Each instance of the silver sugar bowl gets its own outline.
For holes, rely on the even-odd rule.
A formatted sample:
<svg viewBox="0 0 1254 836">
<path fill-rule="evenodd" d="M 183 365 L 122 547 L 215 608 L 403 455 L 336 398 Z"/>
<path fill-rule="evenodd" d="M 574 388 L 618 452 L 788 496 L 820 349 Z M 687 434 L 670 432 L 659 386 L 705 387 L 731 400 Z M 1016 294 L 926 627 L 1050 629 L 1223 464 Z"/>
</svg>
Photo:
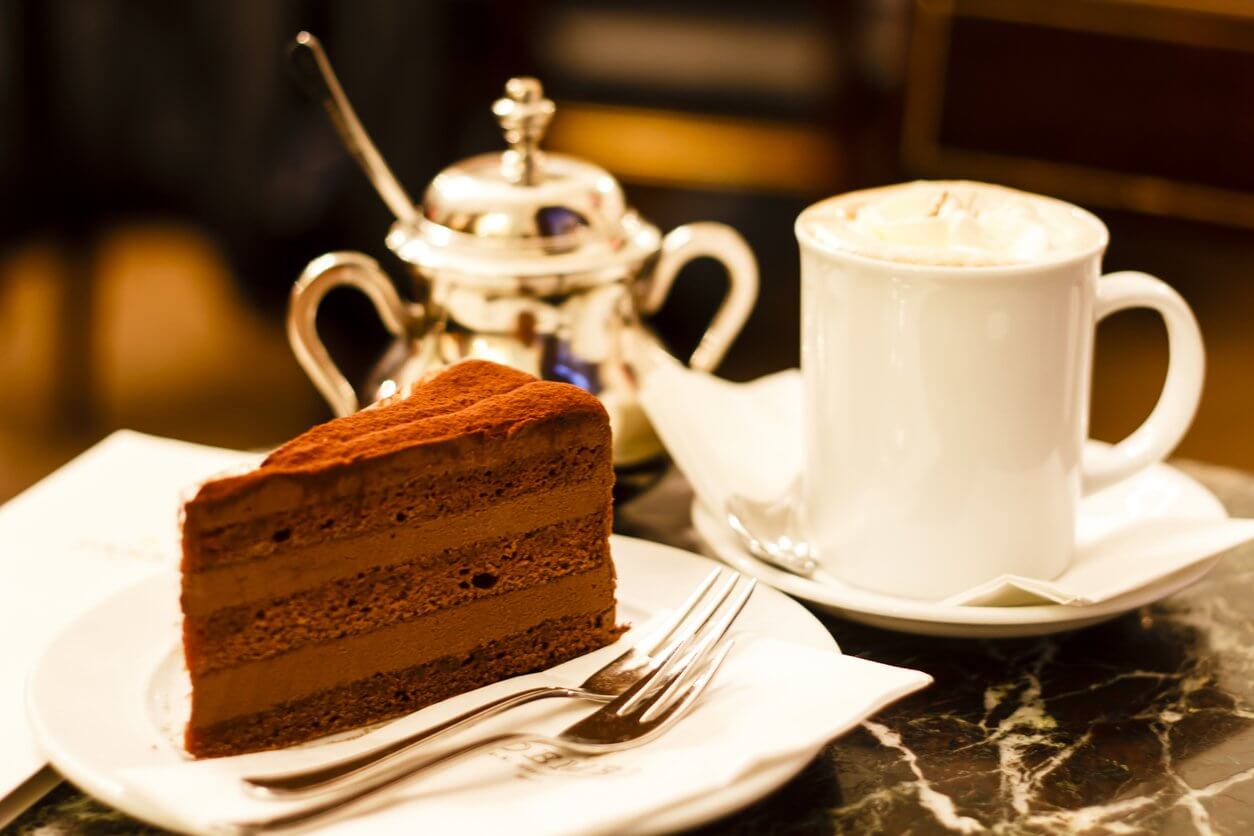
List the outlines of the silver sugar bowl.
<svg viewBox="0 0 1254 836">
<path fill-rule="evenodd" d="M 758 296 L 758 271 L 752 251 L 735 229 L 708 221 L 681 226 L 664 235 L 628 205 L 617 179 L 593 163 L 539 148 L 554 107 L 534 78 L 513 78 L 492 108 L 504 131 L 508 150 L 471 157 L 444 170 L 428 185 L 420 209 L 411 205 L 391 176 L 364 134 L 344 137 L 398 216 L 385 241 L 409 268 L 415 301 L 405 301 L 373 258 L 354 252 L 332 252 L 313 259 L 295 284 L 289 304 L 288 333 L 298 360 L 338 416 L 404 389 L 437 368 L 469 357 L 511 365 L 541 378 L 573 383 L 597 395 L 608 411 L 614 432 L 614 462 L 629 467 L 657 457 L 662 448 L 636 398 L 631 341 L 649 335 L 641 320 L 662 306 L 682 265 L 695 257 L 712 257 L 725 264 L 730 280 L 726 297 L 688 364 L 705 372 L 715 368 L 743 326 Z M 360 397 L 328 355 L 314 325 L 318 307 L 328 290 L 350 285 L 368 296 L 395 341 Z M 325 89 L 348 114 L 340 132 L 361 130 L 336 83 Z M 313 40 L 310 56 L 325 61 Z M 316 68 L 333 83 L 328 65 Z"/>
</svg>

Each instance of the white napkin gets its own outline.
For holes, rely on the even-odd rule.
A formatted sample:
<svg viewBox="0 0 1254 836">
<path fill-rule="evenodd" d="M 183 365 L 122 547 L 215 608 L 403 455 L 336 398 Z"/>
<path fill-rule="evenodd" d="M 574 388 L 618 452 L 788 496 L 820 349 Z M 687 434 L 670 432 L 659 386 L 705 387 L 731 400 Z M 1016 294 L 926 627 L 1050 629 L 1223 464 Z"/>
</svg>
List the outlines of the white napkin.
<svg viewBox="0 0 1254 836">
<path fill-rule="evenodd" d="M 638 345 L 641 404 L 680 470 L 688 477 L 700 502 L 717 514 L 733 492 L 764 502 L 785 496 L 800 473 L 802 461 L 802 378 L 797 370 L 783 371 L 746 384 L 735 384 L 687 368 L 662 351 Z M 1084 499 L 1077 531 L 1075 561 L 1062 575 L 1049 581 L 1007 574 L 943 600 L 944 605 L 1007 606 L 1048 603 L 1081 606 L 1102 602 L 1148 585 L 1254 538 L 1254 519 L 1179 518 L 1150 505 L 1131 514 L 1128 507 L 1137 507 L 1136 491 L 1153 493 L 1153 469 Z M 821 572 L 815 581 L 840 583 Z"/>
<path fill-rule="evenodd" d="M 760 501 L 773 500 L 785 494 L 801 470 L 802 389 L 800 376 L 794 369 L 774 374 L 741 385 L 689 369 L 656 344 L 640 340 L 634 343 L 633 364 L 639 374 L 639 401 L 669 453 L 707 509 L 721 510 L 732 493 Z"/>
<path fill-rule="evenodd" d="M 1077 533 L 1075 561 L 1058 579 L 1047 581 L 1011 574 L 1004 575 L 945 599 L 943 604 L 1010 606 L 1039 603 L 1043 600 L 1071 606 L 1092 605 L 1133 591 L 1254 538 L 1254 519 L 1220 519 L 1159 518 L 1138 520 L 1133 523 L 1099 535 L 1088 534 L 1083 527 Z"/>
<path fill-rule="evenodd" d="M 692 712 L 664 736 L 642 747 L 593 758 L 572 756 L 538 743 L 510 744 L 470 756 L 402 786 L 379 808 L 325 828 L 333 833 L 508 833 L 512 834 L 607 833 L 647 829 L 650 817 L 683 802 L 704 797 L 792 755 L 803 754 L 836 737 L 891 702 L 929 684 L 927 674 L 743 633 L 721 671 Z M 277 816 L 301 803 L 258 800 L 243 794 L 238 778 L 336 760 L 452 716 L 467 704 L 460 701 L 434 706 L 353 740 L 314 747 L 132 769 L 121 776 L 128 792 L 135 792 L 190 832 L 205 832 L 217 822 Z M 451 738 L 438 749 L 503 731 L 557 732 L 597 708 L 581 701 L 555 700 L 516 710 Z M 560 681 L 578 681 L 621 650 L 609 647 L 543 674 L 515 679 L 476 691 L 475 702 L 558 676 Z"/>
<path fill-rule="evenodd" d="M 215 473 L 255 461 L 257 456 L 121 431 L 114 434 L 0 508 L 0 666 L 0 799 L 36 773 L 46 762 L 28 730 L 24 702 L 26 679 L 45 646 L 71 619 L 104 598 L 159 569 L 179 555 L 177 519 L 181 492 Z"/>
</svg>

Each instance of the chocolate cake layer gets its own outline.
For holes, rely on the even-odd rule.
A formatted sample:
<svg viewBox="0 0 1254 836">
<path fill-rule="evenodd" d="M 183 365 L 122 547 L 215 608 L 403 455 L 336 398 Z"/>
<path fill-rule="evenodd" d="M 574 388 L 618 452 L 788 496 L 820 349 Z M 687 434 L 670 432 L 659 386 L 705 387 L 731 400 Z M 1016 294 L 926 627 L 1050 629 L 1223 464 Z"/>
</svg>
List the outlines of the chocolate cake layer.
<svg viewBox="0 0 1254 836">
<path fill-rule="evenodd" d="M 492 640 L 465 655 L 448 655 L 419 665 L 342 684 L 300 700 L 280 704 L 248 717 L 226 720 L 188 731 L 187 748 L 203 757 L 231 755 L 289 745 L 399 716 L 502 679 L 544 669 L 610 643 L 618 636 L 613 606 L 595 614 L 551 619 L 521 633 Z"/>
<path fill-rule="evenodd" d="M 316 427 L 273 453 L 255 471 L 206 483 L 184 509 L 183 564 L 184 651 L 192 682 L 192 711 L 186 736 L 189 751 L 198 756 L 282 745 L 391 716 L 464 689 L 570 658 L 611 641 L 618 631 L 614 618 L 614 568 L 608 551 L 612 481 L 608 418 L 596 398 L 570 385 L 543 382 L 495 364 L 473 361 L 451 367 L 403 399 Z"/>
<path fill-rule="evenodd" d="M 341 498 L 352 499 L 379 486 L 406 481 L 425 471 L 445 472 L 453 466 L 487 466 L 542 452 L 561 452 L 572 444 L 571 434 L 585 430 L 590 447 L 610 440 L 605 410 L 594 397 L 568 384 L 534 381 L 502 394 L 492 396 L 457 412 L 442 414 L 412 423 L 396 423 L 365 436 L 360 450 L 353 454 L 339 446 L 327 447 L 325 460 L 315 457 L 316 445 L 301 443 L 299 456 L 283 453 L 297 441 L 277 450 L 255 471 L 206 483 L 186 509 L 185 524 L 202 531 L 278 512 L 303 508 L 312 502 Z M 354 422 L 369 410 L 336 420 Z M 378 412 L 391 413 L 391 407 Z"/>
</svg>

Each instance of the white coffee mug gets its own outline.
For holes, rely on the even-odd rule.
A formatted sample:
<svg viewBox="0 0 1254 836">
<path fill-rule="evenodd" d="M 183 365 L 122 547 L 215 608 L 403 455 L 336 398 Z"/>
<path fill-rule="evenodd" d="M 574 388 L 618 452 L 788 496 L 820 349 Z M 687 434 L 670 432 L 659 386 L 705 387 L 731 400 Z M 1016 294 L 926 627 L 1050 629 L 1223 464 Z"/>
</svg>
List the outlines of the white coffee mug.
<svg viewBox="0 0 1254 836">
<path fill-rule="evenodd" d="M 817 232 L 833 202 L 859 198 L 857 192 L 809 207 L 797 220 L 802 272 L 802 356 L 806 449 L 802 509 L 808 539 L 827 571 L 859 587 L 899 596 L 937 600 L 1007 573 L 1052 580 L 1067 568 L 1072 558 L 1077 507 L 1082 497 L 1167 457 L 1187 430 L 1200 399 L 1205 359 L 1193 312 L 1176 292 L 1157 278 L 1135 271 L 1099 276 L 1108 233 L 1100 219 L 1074 206 L 1036 196 L 1085 226 L 1085 246 L 1025 263 L 944 266 L 887 259 L 839 246 Z M 1151 307 L 1164 317 L 1170 342 L 1170 364 L 1160 400 L 1143 426 L 1096 458 L 1085 454 L 1096 323 L 1113 312 L 1134 307 Z"/>
</svg>

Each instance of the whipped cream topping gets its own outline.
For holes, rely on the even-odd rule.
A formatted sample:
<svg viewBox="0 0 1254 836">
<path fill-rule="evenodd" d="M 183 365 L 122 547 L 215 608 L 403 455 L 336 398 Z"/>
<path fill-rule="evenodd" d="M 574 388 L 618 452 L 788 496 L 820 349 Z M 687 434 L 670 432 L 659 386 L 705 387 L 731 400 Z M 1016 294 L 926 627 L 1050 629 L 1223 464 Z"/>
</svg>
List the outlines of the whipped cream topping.
<svg viewBox="0 0 1254 836">
<path fill-rule="evenodd" d="M 1099 221 L 1067 203 L 1007 188 L 968 181 L 921 181 L 852 193 L 825 201 L 804 212 L 798 228 L 822 245 L 888 261 L 941 266 L 988 266 L 1038 263 L 1087 250 L 1098 244 L 1104 234 Z"/>
</svg>

